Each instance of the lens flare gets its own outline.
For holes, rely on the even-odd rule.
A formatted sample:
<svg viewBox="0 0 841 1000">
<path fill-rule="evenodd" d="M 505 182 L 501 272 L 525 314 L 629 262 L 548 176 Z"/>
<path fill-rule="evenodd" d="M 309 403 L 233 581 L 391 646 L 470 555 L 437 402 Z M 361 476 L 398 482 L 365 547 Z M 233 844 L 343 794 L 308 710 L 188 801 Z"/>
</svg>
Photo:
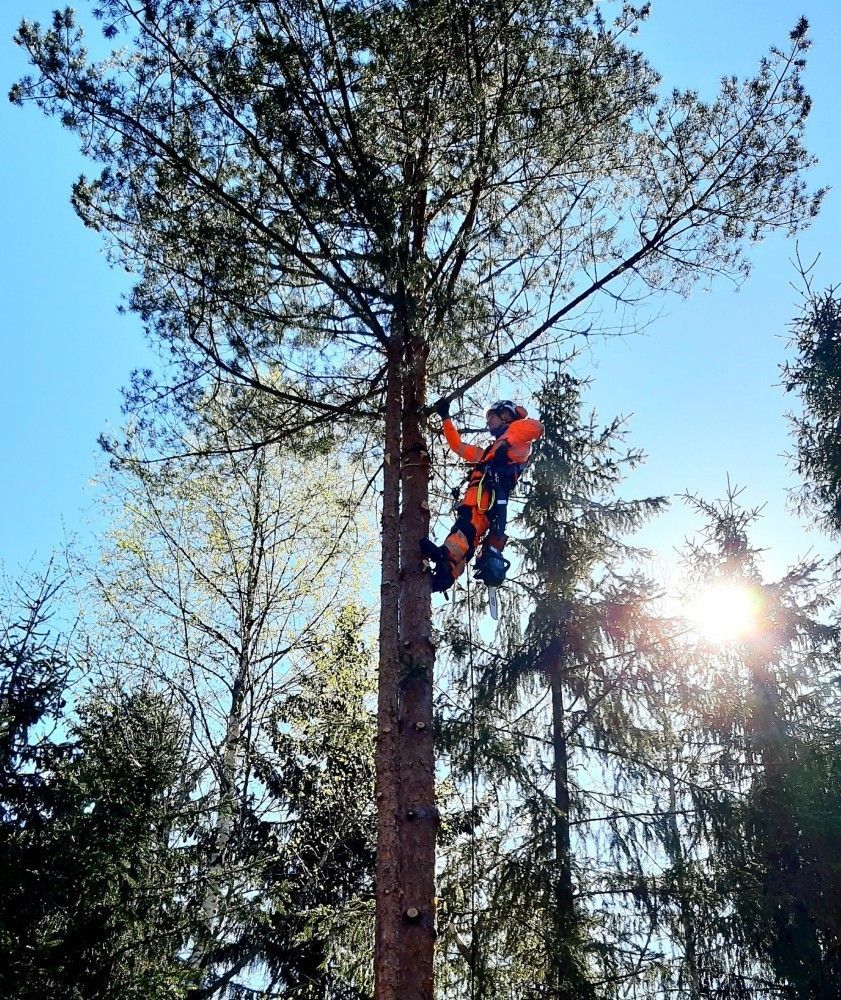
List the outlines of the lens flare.
<svg viewBox="0 0 841 1000">
<path fill-rule="evenodd" d="M 711 642 L 732 642 L 747 638 L 757 631 L 760 611 L 759 595 L 753 588 L 735 583 L 721 583 L 709 588 L 697 596 L 689 605 L 688 615 L 700 636 Z"/>
</svg>

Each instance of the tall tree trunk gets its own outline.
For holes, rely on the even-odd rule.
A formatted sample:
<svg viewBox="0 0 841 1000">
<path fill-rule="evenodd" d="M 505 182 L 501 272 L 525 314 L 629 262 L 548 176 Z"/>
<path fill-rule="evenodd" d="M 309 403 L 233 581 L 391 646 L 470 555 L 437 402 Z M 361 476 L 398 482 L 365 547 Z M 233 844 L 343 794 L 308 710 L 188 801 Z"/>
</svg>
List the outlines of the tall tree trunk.
<svg viewBox="0 0 841 1000">
<path fill-rule="evenodd" d="M 400 841 L 398 823 L 399 812 L 398 699 L 400 676 L 399 645 L 400 549 L 401 382 L 402 339 L 392 336 L 387 373 L 381 530 L 381 567 L 378 696 L 377 720 L 378 736 L 375 758 L 378 829 L 376 865 L 375 988 L 375 1000 L 400 1000 L 400 947 L 402 916 Z"/>
<path fill-rule="evenodd" d="M 684 966 L 688 983 L 687 991 L 689 1000 L 698 1000 L 701 996 L 701 982 L 697 951 L 696 932 L 693 920 L 693 908 L 691 898 L 691 885 L 687 870 L 687 860 L 677 819 L 678 802 L 677 789 L 674 771 L 675 761 L 670 759 L 668 781 L 669 794 L 668 807 L 668 835 L 667 852 L 673 865 L 678 896 L 679 918 L 684 950 Z M 666 723 L 664 729 L 668 738 L 672 739 L 671 727 Z"/>
<path fill-rule="evenodd" d="M 430 460 L 420 421 L 425 399 L 427 350 L 421 339 L 407 335 L 403 369 L 402 462 L 400 629 L 400 693 L 399 716 L 400 804 L 399 822 L 403 897 L 403 920 L 400 954 L 400 1000 L 430 1000 L 433 996 L 433 966 L 435 931 L 435 852 L 438 817 L 434 795 L 433 684 L 435 650 L 431 637 L 430 579 L 423 572 L 419 540 L 428 534 Z"/>
<path fill-rule="evenodd" d="M 567 997 L 566 986 L 573 978 L 571 964 L 574 957 L 571 939 L 575 918 L 573 889 L 571 869 L 570 800 L 568 773 L 568 750 L 565 732 L 565 711 L 563 685 L 564 672 L 563 653 L 559 653 L 552 658 L 549 669 L 549 677 L 552 697 L 554 797 L 553 836 L 554 846 L 553 899 L 553 917 L 555 944 L 549 955 L 549 982 L 557 998 Z"/>
<path fill-rule="evenodd" d="M 404 179 L 409 196 L 402 206 L 397 246 L 399 271 L 391 331 L 393 352 L 389 358 L 386 429 L 388 489 L 384 486 L 383 533 L 383 588 L 381 592 L 380 708 L 381 756 L 377 759 L 380 830 L 378 851 L 396 849 L 395 859 L 378 859 L 377 983 L 374 1000 L 432 1000 L 435 930 L 435 853 L 438 817 L 434 796 L 433 691 L 435 649 L 431 639 L 430 583 L 422 565 L 420 540 L 428 535 L 430 460 L 420 421 L 425 402 L 428 347 L 416 330 L 416 303 L 411 292 L 413 263 L 423 256 L 425 225 L 425 196 L 422 161 L 411 151 L 404 162 Z M 397 583 L 396 588 L 386 587 L 386 565 Z M 390 776 L 380 784 L 379 774 L 387 768 Z"/>
<path fill-rule="evenodd" d="M 219 785 L 219 806 L 213 837 L 213 852 L 207 875 L 207 887 L 202 905 L 203 923 L 211 935 L 219 915 L 224 867 L 228 846 L 232 837 L 236 813 L 239 805 L 237 783 L 241 745 L 243 707 L 250 668 L 249 654 L 244 642 L 239 656 L 238 671 L 231 689 L 231 701 L 219 763 L 218 777 Z"/>
<path fill-rule="evenodd" d="M 754 695 L 754 703 L 751 714 L 753 733 L 753 745 L 760 755 L 763 767 L 769 786 L 778 785 L 784 766 L 784 747 L 787 735 L 780 711 L 779 696 L 770 672 L 773 653 L 770 640 L 758 641 L 748 657 L 748 663 Z"/>
</svg>

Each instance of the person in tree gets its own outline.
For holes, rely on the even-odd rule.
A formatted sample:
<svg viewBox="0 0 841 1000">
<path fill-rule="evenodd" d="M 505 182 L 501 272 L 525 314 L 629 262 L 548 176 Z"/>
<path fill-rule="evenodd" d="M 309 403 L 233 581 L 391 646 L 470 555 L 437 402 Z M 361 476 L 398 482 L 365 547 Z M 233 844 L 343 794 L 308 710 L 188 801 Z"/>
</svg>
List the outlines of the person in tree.
<svg viewBox="0 0 841 1000">
<path fill-rule="evenodd" d="M 443 420 L 442 431 L 451 449 L 471 466 L 465 495 L 456 509 L 457 518 L 443 545 L 437 546 L 429 539 L 422 539 L 421 551 L 433 563 L 432 592 L 445 592 L 461 574 L 479 545 L 484 543 L 475 568 L 475 576 L 491 587 L 503 582 L 508 563 L 500 554 L 508 538 L 505 534 L 508 499 L 530 456 L 532 443 L 541 437 L 544 430 L 540 421 L 528 417 L 526 408 L 509 400 L 500 400 L 486 411 L 487 428 L 495 440 L 486 448 L 464 443 L 449 415 L 449 402 L 443 401 L 435 407 Z"/>
</svg>

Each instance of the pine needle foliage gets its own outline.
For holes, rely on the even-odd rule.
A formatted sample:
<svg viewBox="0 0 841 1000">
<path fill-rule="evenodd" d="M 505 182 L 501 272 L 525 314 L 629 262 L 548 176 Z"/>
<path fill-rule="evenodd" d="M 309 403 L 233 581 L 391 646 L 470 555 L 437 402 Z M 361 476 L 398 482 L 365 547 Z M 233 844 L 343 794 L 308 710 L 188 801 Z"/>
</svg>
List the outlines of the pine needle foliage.
<svg viewBox="0 0 841 1000">
<path fill-rule="evenodd" d="M 192 407 L 215 381 L 263 397 L 253 432 L 271 441 L 296 427 L 372 418 L 380 411 L 394 325 L 403 323 L 421 341 L 432 385 L 463 392 L 518 354 L 528 361 L 588 323 L 581 311 L 605 290 L 631 299 L 652 289 L 687 289 L 699 277 L 747 271 L 744 243 L 772 229 L 797 230 L 818 210 L 822 193 L 809 194 L 801 175 L 812 162 L 801 141 L 811 104 L 800 80 L 809 43 L 807 22 L 797 22 L 786 48 L 774 47 L 751 79 L 723 78 L 720 96 L 708 104 L 689 90 L 658 97 L 658 76 L 631 44 L 650 7 L 624 3 L 611 23 L 593 0 L 461 3 L 442 0 L 372 2 L 171 0 L 105 0 L 91 8 L 111 55 L 93 60 L 74 11 L 57 11 L 50 25 L 22 22 L 16 40 L 29 54 L 35 72 L 11 88 L 14 103 L 34 103 L 74 133 L 101 172 L 74 185 L 73 204 L 85 224 L 105 235 L 113 260 L 138 277 L 130 302 L 177 369 L 170 397 Z M 134 385 L 140 398 L 162 396 L 150 371 Z"/>
<path fill-rule="evenodd" d="M 833 536 L 841 532 L 841 300 L 835 287 L 820 293 L 813 292 L 808 282 L 800 315 L 793 321 L 791 343 L 796 356 L 782 367 L 786 391 L 796 393 L 803 410 L 792 418 L 796 444 L 795 466 L 802 479 L 801 502 Z"/>
</svg>

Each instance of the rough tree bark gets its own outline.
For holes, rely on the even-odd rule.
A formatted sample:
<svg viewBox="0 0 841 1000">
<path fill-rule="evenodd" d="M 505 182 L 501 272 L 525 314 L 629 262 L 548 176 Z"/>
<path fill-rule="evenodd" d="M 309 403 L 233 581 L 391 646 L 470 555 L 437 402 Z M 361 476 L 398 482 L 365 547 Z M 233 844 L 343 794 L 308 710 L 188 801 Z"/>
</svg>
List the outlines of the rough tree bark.
<svg viewBox="0 0 841 1000">
<path fill-rule="evenodd" d="M 376 864 L 375 1000 L 399 1000 L 400 936 L 402 917 L 400 847 L 398 823 L 399 807 L 399 769 L 397 735 L 398 721 L 399 652 L 400 520 L 401 382 L 402 341 L 392 334 L 388 363 L 385 410 L 383 486 L 381 525 L 381 574 L 379 640 L 378 735 L 376 755 L 376 798 L 378 810 L 378 834 Z"/>
<path fill-rule="evenodd" d="M 427 348 L 420 338 L 408 336 L 404 355 L 402 449 L 400 632 L 400 697 L 398 734 L 400 769 L 400 840 L 404 910 L 399 964 L 401 972 L 400 1000 L 431 1000 L 433 993 L 433 962 L 435 934 L 435 852 L 438 817 L 434 795 L 433 700 L 434 646 L 431 639 L 431 611 L 429 578 L 422 570 L 419 541 L 428 533 L 430 461 L 420 422 L 425 398 L 425 375 Z"/>
<path fill-rule="evenodd" d="M 410 335 L 405 316 L 396 316 L 388 376 L 382 527 L 382 563 L 377 768 L 378 827 L 375 1000 L 431 1000 L 433 993 L 433 957 L 436 932 L 434 898 L 435 847 L 438 817 L 434 799 L 433 678 L 435 650 L 431 640 L 430 584 L 422 568 L 419 540 L 428 533 L 430 461 L 422 428 L 427 350 L 421 338 Z"/>
</svg>

